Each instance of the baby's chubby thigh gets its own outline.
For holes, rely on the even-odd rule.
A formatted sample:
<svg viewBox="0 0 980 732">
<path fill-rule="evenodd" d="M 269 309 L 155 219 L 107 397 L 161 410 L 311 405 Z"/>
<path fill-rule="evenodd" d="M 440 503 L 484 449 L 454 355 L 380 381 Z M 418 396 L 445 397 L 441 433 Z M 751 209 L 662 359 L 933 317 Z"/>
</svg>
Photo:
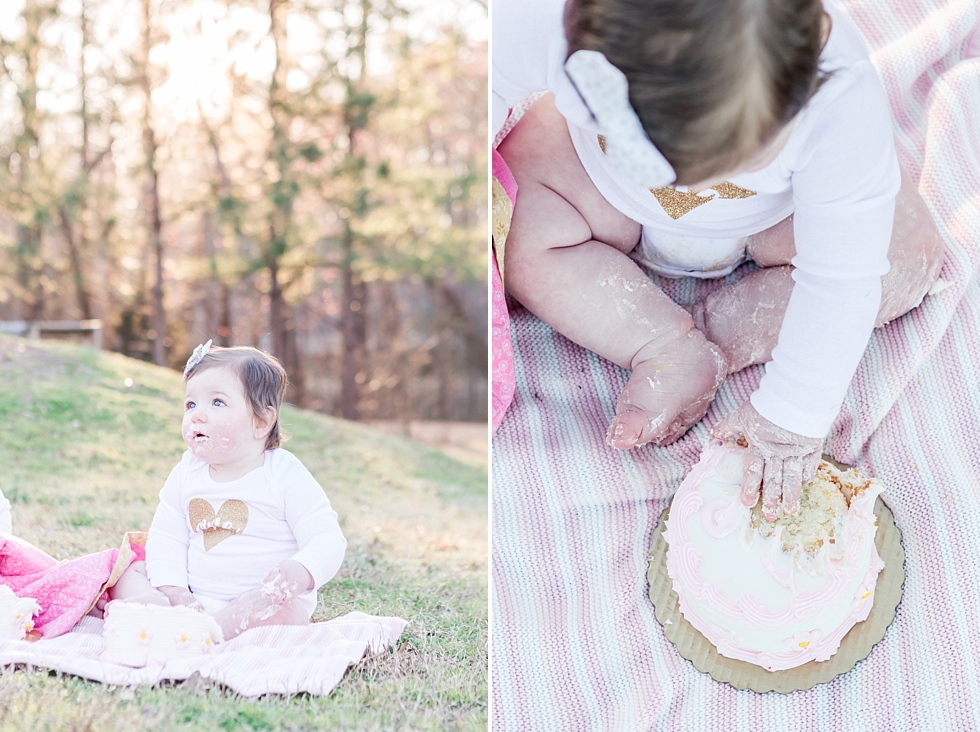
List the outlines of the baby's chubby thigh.
<svg viewBox="0 0 980 732">
<path fill-rule="evenodd" d="M 549 94 L 533 104 L 498 148 L 518 183 L 516 203 L 503 254 L 504 288 L 528 309 L 567 338 L 634 373 L 619 397 L 607 439 L 611 445 L 624 450 L 653 440 L 664 444 L 678 438 L 688 427 L 702 417 L 726 372 L 722 354 L 696 330 L 690 314 L 670 300 L 627 255 L 638 243 L 642 227 L 608 203 L 589 178 L 574 149 L 567 124 Z"/>
<path fill-rule="evenodd" d="M 944 261 L 945 248 L 936 223 L 912 179 L 903 167 L 901 171 L 902 183 L 895 204 L 895 216 L 888 256 L 891 268 L 882 280 L 882 300 L 876 325 L 880 326 L 908 312 L 918 306 L 938 280 Z"/>
<path fill-rule="evenodd" d="M 165 595 L 154 588 L 147 576 L 146 565 L 144 561 L 136 561 L 131 564 L 122 574 L 116 582 L 108 591 L 110 599 L 131 602 L 169 606 L 170 602 Z"/>
<path fill-rule="evenodd" d="M 222 629 L 224 641 L 228 641 L 245 631 L 253 628 L 271 625 L 308 625 L 310 621 L 310 612 L 299 597 L 291 597 L 277 601 L 269 597 L 260 587 L 243 593 L 220 609 L 214 612 L 208 609 Z"/>
<path fill-rule="evenodd" d="M 566 337 L 622 366 L 627 366 L 641 344 L 619 332 L 609 332 L 612 294 L 604 282 L 627 280 L 639 289 L 645 279 L 636 267 L 630 272 L 626 255 L 638 242 L 641 227 L 611 206 L 600 194 L 584 170 L 573 147 L 565 120 L 555 107 L 551 94 L 543 96 L 528 110 L 498 148 L 509 167 L 519 187 L 505 247 L 495 241 L 505 289 L 526 308 Z"/>
<path fill-rule="evenodd" d="M 594 239 L 625 253 L 631 251 L 640 239 L 640 225 L 620 212 L 604 198 L 590 179 L 576 153 L 565 119 L 555 106 L 553 95 L 548 93 L 534 103 L 500 144 L 498 151 L 506 162 L 518 185 L 517 202 L 507 239 L 505 271 L 519 264 L 534 251 L 571 246 Z"/>
</svg>

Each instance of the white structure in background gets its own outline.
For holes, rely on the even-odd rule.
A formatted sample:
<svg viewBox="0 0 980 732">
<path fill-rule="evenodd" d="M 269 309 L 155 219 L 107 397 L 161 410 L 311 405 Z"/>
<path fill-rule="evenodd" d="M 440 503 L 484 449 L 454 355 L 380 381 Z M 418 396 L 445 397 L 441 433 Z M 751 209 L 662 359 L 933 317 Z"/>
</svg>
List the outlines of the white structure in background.
<svg viewBox="0 0 980 732">
<path fill-rule="evenodd" d="M 92 346 L 98 349 L 102 349 L 103 335 L 103 322 L 98 319 L 89 319 L 87 320 L 31 321 L 0 321 L 0 332 L 29 338 L 33 340 L 41 339 L 44 334 L 70 334 L 75 333 L 90 334 Z"/>
</svg>

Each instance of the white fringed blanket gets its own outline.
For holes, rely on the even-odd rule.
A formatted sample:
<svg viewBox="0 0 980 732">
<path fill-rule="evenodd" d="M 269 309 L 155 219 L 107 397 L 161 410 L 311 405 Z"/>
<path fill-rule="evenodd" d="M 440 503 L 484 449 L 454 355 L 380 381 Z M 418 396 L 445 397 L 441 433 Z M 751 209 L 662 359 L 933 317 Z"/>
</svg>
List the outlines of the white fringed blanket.
<svg viewBox="0 0 980 732">
<path fill-rule="evenodd" d="M 405 620 L 395 617 L 375 617 L 356 611 L 329 621 L 303 626 L 271 626 L 252 629 L 226 643 L 217 645 L 211 653 L 192 659 L 181 659 L 135 668 L 100 661 L 104 646 L 102 634 L 103 621 L 86 616 L 70 633 L 34 642 L 0 640 L 0 665 L 23 664 L 48 668 L 115 685 L 151 684 L 164 680 L 185 680 L 197 671 L 202 677 L 222 684 L 247 697 L 269 694 L 328 694 L 341 679 L 348 668 L 362 659 L 366 653 L 377 653 L 396 642 L 407 624 Z"/>
</svg>

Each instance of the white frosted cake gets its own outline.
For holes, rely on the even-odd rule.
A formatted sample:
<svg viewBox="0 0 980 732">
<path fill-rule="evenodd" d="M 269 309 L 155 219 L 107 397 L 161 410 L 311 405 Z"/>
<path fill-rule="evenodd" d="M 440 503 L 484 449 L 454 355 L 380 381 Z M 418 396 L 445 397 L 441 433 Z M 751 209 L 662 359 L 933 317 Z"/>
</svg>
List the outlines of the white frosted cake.
<svg viewBox="0 0 980 732">
<path fill-rule="evenodd" d="M 222 632 L 216 621 L 209 615 L 183 606 L 170 607 L 118 601 L 108 602 L 105 609 L 104 635 L 106 644 L 102 660 L 137 667 L 145 666 L 149 662 L 192 657 L 209 653 L 215 644 L 223 640 Z"/>
<path fill-rule="evenodd" d="M 875 548 L 876 519 L 872 507 L 883 488 L 879 481 L 864 479 L 856 470 L 842 471 L 823 461 L 814 479 L 804 486 L 799 511 L 793 516 L 780 515 L 776 522 L 768 522 L 761 514 L 761 506 L 745 507 L 740 500 L 744 447 L 709 445 L 675 495 L 663 535 L 668 544 L 666 564 L 683 616 L 726 657 L 753 663 L 772 671 L 792 668 L 813 660 L 826 661 L 836 652 L 844 636 L 857 623 L 867 618 L 872 606 L 878 573 L 884 566 Z"/>
<path fill-rule="evenodd" d="M 23 640 L 28 632 L 32 631 L 34 624 L 34 617 L 41 612 L 40 607 L 35 599 L 29 597 L 19 598 L 8 586 L 0 584 L 0 639 Z"/>
</svg>

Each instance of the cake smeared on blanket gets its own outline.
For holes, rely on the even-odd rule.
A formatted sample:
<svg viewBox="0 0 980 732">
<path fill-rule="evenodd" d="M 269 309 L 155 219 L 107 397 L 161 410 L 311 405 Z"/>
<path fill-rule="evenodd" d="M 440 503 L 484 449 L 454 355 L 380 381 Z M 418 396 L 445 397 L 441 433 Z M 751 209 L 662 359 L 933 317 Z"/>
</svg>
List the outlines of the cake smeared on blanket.
<svg viewBox="0 0 980 732">
<path fill-rule="evenodd" d="M 666 563 L 683 616 L 726 657 L 753 663 L 771 671 L 785 670 L 812 661 L 827 661 L 837 650 L 844 636 L 855 624 L 866 619 L 873 604 L 878 573 L 884 566 L 875 547 L 876 520 L 872 508 L 883 487 L 879 481 L 864 479 L 855 469 L 844 472 L 823 461 L 813 481 L 804 486 L 799 513 L 770 522 L 762 516 L 760 507 L 746 508 L 740 501 L 743 447 L 712 445 L 705 449 L 699 462 L 684 481 L 673 499 L 664 537 L 668 544 Z"/>
</svg>

